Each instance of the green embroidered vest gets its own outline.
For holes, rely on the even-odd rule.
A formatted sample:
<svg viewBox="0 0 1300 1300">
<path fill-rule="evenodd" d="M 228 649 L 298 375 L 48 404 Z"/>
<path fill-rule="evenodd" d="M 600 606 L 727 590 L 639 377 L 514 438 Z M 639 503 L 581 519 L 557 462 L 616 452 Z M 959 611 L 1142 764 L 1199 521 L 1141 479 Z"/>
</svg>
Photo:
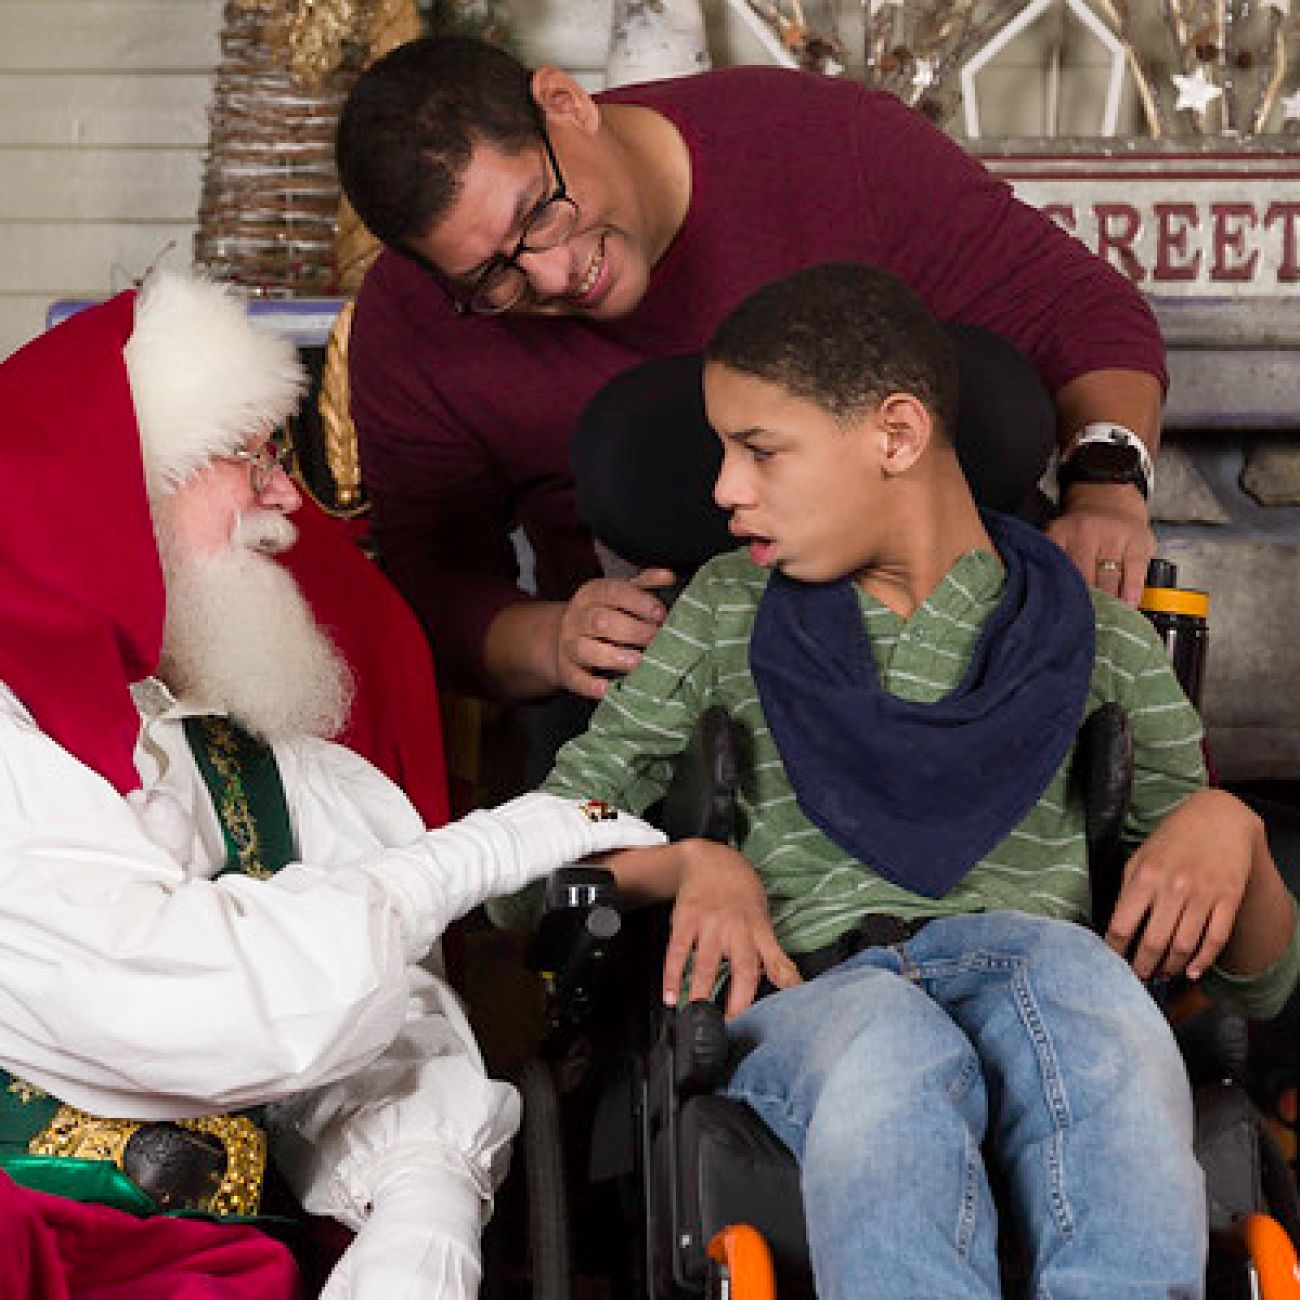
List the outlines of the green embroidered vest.
<svg viewBox="0 0 1300 1300">
<path fill-rule="evenodd" d="M 158 1211 L 244 1217 L 257 1215 L 266 1158 L 266 1137 L 255 1114 L 217 1116 L 160 1124 L 90 1116 L 0 1068 L 0 1169 L 20 1184 L 73 1199 L 108 1204 L 143 1216 Z M 213 801 L 226 843 L 226 861 L 218 875 L 234 873 L 267 879 L 295 856 L 287 799 L 272 749 L 225 718 L 206 716 L 184 718 L 185 736 Z M 202 1147 L 198 1164 L 189 1158 Z"/>
</svg>

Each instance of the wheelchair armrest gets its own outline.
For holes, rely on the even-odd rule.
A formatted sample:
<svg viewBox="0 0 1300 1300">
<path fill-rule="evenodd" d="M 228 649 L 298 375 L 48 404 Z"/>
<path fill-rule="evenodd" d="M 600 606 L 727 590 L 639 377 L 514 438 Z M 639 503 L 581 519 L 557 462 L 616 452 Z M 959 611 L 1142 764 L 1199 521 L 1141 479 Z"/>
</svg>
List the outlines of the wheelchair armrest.
<svg viewBox="0 0 1300 1300">
<path fill-rule="evenodd" d="M 618 907 L 618 892 L 612 873 L 601 867 L 575 866 L 561 869 L 547 880 L 543 915 L 529 952 L 527 963 L 543 977 L 548 1028 L 553 1036 L 583 1028 L 590 1015 L 605 963 L 623 932 L 623 919 Z M 672 1089 L 682 1097 L 711 1090 L 726 1074 L 729 1045 L 722 1011 L 715 1003 L 703 1000 L 690 1002 L 676 1013 L 661 1011 L 658 1038 L 671 1066 Z"/>
<path fill-rule="evenodd" d="M 1130 800 L 1133 772 L 1131 724 L 1121 705 L 1108 701 L 1093 712 L 1081 727 L 1076 753 L 1075 778 L 1081 782 L 1085 815 L 1085 829 L 1091 885 L 1093 924 L 1103 930 L 1118 897 L 1124 862 L 1120 836 Z"/>
<path fill-rule="evenodd" d="M 1193 1084 L 1221 1081 L 1245 1084 L 1250 1047 L 1248 1020 L 1239 1010 L 1217 1003 L 1211 1003 L 1174 1024 L 1174 1034 L 1183 1055 L 1188 1074 Z"/>
<path fill-rule="evenodd" d="M 554 873 L 547 881 L 541 920 L 527 963 L 543 975 L 548 1025 L 551 1031 L 574 1030 L 589 1020 L 598 973 L 623 928 L 613 873 L 601 867 L 571 866 Z M 715 705 L 701 714 L 663 801 L 661 822 L 670 839 L 704 838 L 727 842 L 733 830 L 738 768 L 734 730 L 725 709 Z"/>
<path fill-rule="evenodd" d="M 665 1032 L 671 1045 L 674 1085 L 679 1098 L 711 1091 L 727 1076 L 730 1058 L 730 1046 L 722 1010 L 715 1002 L 698 1000 L 686 1004 L 676 1015 L 666 1014 Z"/>
</svg>

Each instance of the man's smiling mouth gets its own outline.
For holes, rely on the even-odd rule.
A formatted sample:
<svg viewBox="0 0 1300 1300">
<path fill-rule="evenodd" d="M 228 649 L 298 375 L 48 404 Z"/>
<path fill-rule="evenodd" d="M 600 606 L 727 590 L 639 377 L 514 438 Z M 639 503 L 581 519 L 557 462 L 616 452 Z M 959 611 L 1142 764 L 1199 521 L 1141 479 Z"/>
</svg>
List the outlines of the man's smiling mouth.
<svg viewBox="0 0 1300 1300">
<path fill-rule="evenodd" d="M 570 295 L 573 300 L 579 301 L 586 297 L 595 287 L 598 282 L 605 263 L 605 237 L 601 236 L 584 274 L 575 291 Z"/>
</svg>

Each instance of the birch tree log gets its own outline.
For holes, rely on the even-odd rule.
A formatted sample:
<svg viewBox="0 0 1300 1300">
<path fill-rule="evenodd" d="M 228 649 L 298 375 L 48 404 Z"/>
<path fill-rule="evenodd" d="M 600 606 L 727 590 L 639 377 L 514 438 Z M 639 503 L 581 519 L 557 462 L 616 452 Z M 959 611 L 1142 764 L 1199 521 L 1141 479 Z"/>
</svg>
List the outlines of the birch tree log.
<svg viewBox="0 0 1300 1300">
<path fill-rule="evenodd" d="M 638 82 L 672 77 L 707 70 L 710 66 L 703 16 L 698 0 L 613 0 L 610 47 L 606 67 L 606 84 L 611 87 Z"/>
</svg>

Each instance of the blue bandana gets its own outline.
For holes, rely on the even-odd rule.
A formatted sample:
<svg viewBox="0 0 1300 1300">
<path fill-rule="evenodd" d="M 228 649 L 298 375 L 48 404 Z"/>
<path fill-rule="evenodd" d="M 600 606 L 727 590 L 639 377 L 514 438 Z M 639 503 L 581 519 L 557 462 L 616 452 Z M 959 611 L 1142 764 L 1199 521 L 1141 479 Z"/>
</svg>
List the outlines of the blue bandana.
<svg viewBox="0 0 1300 1300">
<path fill-rule="evenodd" d="M 982 517 L 1006 569 L 1005 591 L 981 632 L 965 675 L 951 693 L 934 703 L 904 701 L 883 688 L 851 579 L 809 585 L 773 572 L 758 609 L 750 646 L 750 666 L 766 717 L 802 813 L 847 853 L 901 888 L 932 898 L 943 897 L 1030 812 L 1071 749 L 1083 717 L 1094 659 L 1095 623 L 1090 597 L 1080 575 L 1061 549 L 1028 525 L 987 511 Z"/>
</svg>

